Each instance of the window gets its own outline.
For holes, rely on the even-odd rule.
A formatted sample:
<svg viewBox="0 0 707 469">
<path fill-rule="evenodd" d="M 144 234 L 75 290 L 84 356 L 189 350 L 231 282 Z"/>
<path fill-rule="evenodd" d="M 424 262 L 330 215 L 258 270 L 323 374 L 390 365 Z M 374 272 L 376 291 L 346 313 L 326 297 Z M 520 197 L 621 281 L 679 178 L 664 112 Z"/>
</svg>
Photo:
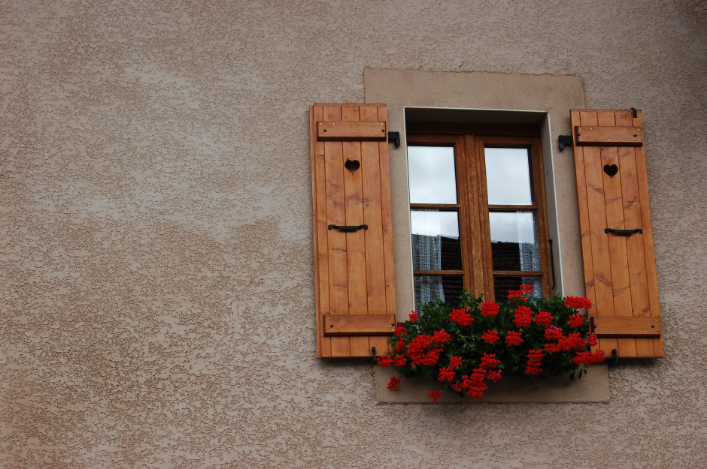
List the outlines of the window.
<svg viewBox="0 0 707 469">
<path fill-rule="evenodd" d="M 523 127 L 515 130 L 507 126 L 467 126 L 463 133 L 430 133 L 434 126 L 413 126 L 407 134 L 414 291 L 416 308 L 435 297 L 455 305 L 463 288 L 502 302 L 510 290 L 518 289 L 521 284 L 534 285 L 536 294 L 550 296 L 551 290 L 546 207 L 544 189 L 542 153 L 537 129 Z"/>
</svg>

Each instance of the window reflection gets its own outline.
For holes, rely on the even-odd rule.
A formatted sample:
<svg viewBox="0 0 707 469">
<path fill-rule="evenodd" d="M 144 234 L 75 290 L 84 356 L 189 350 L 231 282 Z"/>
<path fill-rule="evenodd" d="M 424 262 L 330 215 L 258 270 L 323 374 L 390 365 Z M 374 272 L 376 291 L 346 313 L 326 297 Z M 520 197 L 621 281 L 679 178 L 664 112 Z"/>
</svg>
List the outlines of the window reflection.
<svg viewBox="0 0 707 469">
<path fill-rule="evenodd" d="M 531 187 L 530 159 L 529 150 L 525 148 L 485 148 L 485 158 L 488 198 L 488 205 L 534 205 Z"/>
<path fill-rule="evenodd" d="M 535 212 L 489 212 L 492 253 L 493 269 L 504 271 L 541 271 L 540 255 L 535 217 Z"/>
<path fill-rule="evenodd" d="M 411 215 L 413 258 L 413 270 L 462 270 L 461 255 L 461 248 L 459 237 L 458 212 L 442 212 L 434 210 L 412 210 Z"/>
<path fill-rule="evenodd" d="M 408 146 L 410 203 L 422 203 L 457 204 L 454 152 L 454 147 Z"/>
</svg>

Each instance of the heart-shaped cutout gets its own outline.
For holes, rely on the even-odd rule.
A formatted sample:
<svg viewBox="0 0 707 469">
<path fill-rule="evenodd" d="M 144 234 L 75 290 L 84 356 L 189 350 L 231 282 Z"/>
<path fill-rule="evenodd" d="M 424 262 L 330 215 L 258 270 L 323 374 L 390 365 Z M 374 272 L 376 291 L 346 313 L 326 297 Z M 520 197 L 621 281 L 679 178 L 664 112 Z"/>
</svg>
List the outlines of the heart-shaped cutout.
<svg viewBox="0 0 707 469">
<path fill-rule="evenodd" d="M 352 174 L 357 170 L 360 168 L 360 162 L 357 160 L 351 160 L 347 159 L 345 163 L 345 168 L 351 172 Z"/>
<path fill-rule="evenodd" d="M 618 167 L 616 164 L 608 165 L 608 164 L 603 167 L 604 172 L 612 178 L 618 173 Z"/>
</svg>

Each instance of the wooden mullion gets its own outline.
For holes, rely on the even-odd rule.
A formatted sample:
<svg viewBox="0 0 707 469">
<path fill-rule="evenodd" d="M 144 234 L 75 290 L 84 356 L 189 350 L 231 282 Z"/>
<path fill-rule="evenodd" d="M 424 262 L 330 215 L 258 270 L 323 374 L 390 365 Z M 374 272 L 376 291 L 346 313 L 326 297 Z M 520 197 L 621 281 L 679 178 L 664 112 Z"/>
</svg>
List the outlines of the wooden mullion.
<svg viewBox="0 0 707 469">
<path fill-rule="evenodd" d="M 473 279 L 473 285 L 472 289 L 476 296 L 483 294 L 488 295 L 488 291 L 486 287 L 486 272 L 484 268 L 484 248 L 481 212 L 480 208 L 476 202 L 479 200 L 481 192 L 479 187 L 478 148 L 476 138 L 472 135 L 464 135 L 465 151 L 465 165 L 467 169 L 468 178 L 467 191 L 464 195 L 464 200 L 468 210 L 469 225 L 472 233 L 479 234 L 475 237 L 467 236 L 467 243 L 470 255 L 469 264 L 469 268 L 472 273 Z"/>
<path fill-rule="evenodd" d="M 540 277 L 545 275 L 547 273 L 544 271 L 494 271 L 491 273 L 495 276 L 501 276 L 505 277 L 520 276 L 525 277 L 536 276 Z"/>
<path fill-rule="evenodd" d="M 414 270 L 413 274 L 417 276 L 462 276 L 466 274 L 465 270 Z"/>
<path fill-rule="evenodd" d="M 481 227 L 481 233 L 483 240 L 483 244 L 481 244 L 483 250 L 484 272 L 492 272 L 493 267 L 490 232 L 490 226 L 487 182 L 485 160 L 485 142 L 486 138 L 477 138 L 477 152 L 476 157 L 478 169 L 479 199 Z M 486 275 L 486 296 L 495 301 L 495 292 L 494 279 L 493 275 Z"/>
<path fill-rule="evenodd" d="M 513 212 L 528 211 L 538 211 L 538 205 L 527 205 L 529 206 L 522 205 L 489 205 L 488 208 L 490 212 L 499 211 Z"/>
<path fill-rule="evenodd" d="M 433 204 L 411 203 L 410 206 L 411 209 L 435 209 L 445 211 L 456 211 L 460 210 L 461 206 L 460 204 Z"/>
</svg>

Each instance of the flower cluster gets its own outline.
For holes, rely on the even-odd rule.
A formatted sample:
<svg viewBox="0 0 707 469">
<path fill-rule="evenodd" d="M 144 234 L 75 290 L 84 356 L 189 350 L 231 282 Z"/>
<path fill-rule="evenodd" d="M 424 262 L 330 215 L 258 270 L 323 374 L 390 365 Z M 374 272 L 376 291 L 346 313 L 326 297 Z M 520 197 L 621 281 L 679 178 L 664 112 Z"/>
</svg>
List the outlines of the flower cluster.
<svg viewBox="0 0 707 469">
<path fill-rule="evenodd" d="M 499 340 L 498 332 L 495 330 L 486 330 L 482 335 L 481 339 L 487 343 L 489 344 L 493 344 Z"/>
<path fill-rule="evenodd" d="M 531 325 L 532 319 L 532 311 L 529 307 L 525 306 L 520 306 L 514 310 L 515 312 L 513 321 L 516 327 L 521 328 L 527 327 Z"/>
<path fill-rule="evenodd" d="M 540 373 L 543 371 L 540 367 L 543 359 L 545 355 L 542 350 L 530 350 L 528 353 L 528 359 L 527 366 L 524 372 L 528 375 L 535 375 Z"/>
<path fill-rule="evenodd" d="M 392 390 L 398 390 L 401 381 L 398 377 L 393 376 L 387 386 L 387 389 Z"/>
<path fill-rule="evenodd" d="M 466 312 L 464 308 L 460 309 L 453 309 L 452 313 L 449 316 L 451 322 L 456 323 L 462 326 L 468 326 L 472 324 L 473 320 L 472 316 Z"/>
<path fill-rule="evenodd" d="M 585 324 L 586 318 L 579 313 L 575 314 L 570 316 L 568 320 L 568 324 L 571 328 L 575 329 L 580 327 Z"/>
<path fill-rule="evenodd" d="M 530 285 L 521 285 L 519 290 L 509 290 L 507 297 L 509 299 L 519 299 L 524 302 L 528 301 L 527 294 L 534 292 L 534 286 Z"/>
<path fill-rule="evenodd" d="M 585 298 L 570 296 L 565 297 L 565 306 L 570 308 L 579 309 L 585 308 L 588 309 L 593 305 L 590 299 Z"/>
<path fill-rule="evenodd" d="M 506 345 L 510 347 L 513 346 L 517 346 L 523 343 L 523 339 L 521 337 L 521 333 L 517 331 L 508 331 L 507 336 L 506 334 L 505 341 Z"/>
<path fill-rule="evenodd" d="M 588 365 L 604 361 L 604 352 L 596 350 L 597 336 L 590 334 L 586 313 L 577 311 L 591 306 L 591 302 L 585 298 L 569 297 L 540 298 L 532 295 L 533 286 L 524 285 L 509 293 L 509 300 L 498 303 L 482 298 L 477 298 L 465 292 L 459 305 L 455 308 L 436 299 L 424 305 L 421 314 L 413 310 L 405 323 L 397 326 L 391 340 L 392 353 L 377 357 L 378 365 L 386 367 L 395 364 L 399 373 L 409 378 L 425 377 L 434 379 L 443 389 L 431 391 L 428 395 L 433 402 L 439 400 L 444 390 L 476 398 L 482 397 L 489 387 L 506 376 L 514 376 L 532 380 L 536 375 L 553 375 L 568 373 L 571 377 L 586 374 Z M 387 388 L 394 391 L 400 387 L 400 378 L 392 377 Z"/>
<path fill-rule="evenodd" d="M 544 311 L 540 311 L 535 315 L 534 320 L 535 322 L 543 327 L 547 327 L 551 325 L 553 318 L 553 316 L 549 313 Z"/>
<path fill-rule="evenodd" d="M 480 310 L 481 315 L 487 318 L 493 318 L 498 314 L 499 310 L 499 304 L 485 300 L 481 303 Z"/>
</svg>

